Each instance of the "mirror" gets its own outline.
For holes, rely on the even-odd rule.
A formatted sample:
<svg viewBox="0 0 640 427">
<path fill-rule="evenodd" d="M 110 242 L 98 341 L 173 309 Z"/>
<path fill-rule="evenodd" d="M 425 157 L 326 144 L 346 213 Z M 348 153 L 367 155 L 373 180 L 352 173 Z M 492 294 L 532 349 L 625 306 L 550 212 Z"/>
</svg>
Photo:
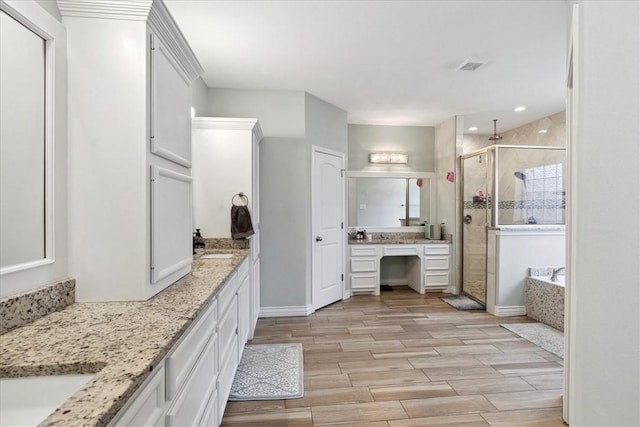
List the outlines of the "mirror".
<svg viewBox="0 0 640 427">
<path fill-rule="evenodd" d="M 46 76 L 46 43 L 44 39 L 3 11 L 0 11 L 0 97 L 0 207 L 0 272 L 7 272 L 7 267 L 40 261 L 48 256 L 46 252 L 46 179 L 48 159 L 46 155 L 46 126 L 45 122 L 46 108 L 45 86 Z"/>
<path fill-rule="evenodd" d="M 348 227 L 396 227 L 419 226 L 424 220 L 433 218 L 433 206 L 431 198 L 434 190 L 434 178 L 426 174 L 419 176 L 355 176 L 351 174 L 348 179 Z"/>
</svg>

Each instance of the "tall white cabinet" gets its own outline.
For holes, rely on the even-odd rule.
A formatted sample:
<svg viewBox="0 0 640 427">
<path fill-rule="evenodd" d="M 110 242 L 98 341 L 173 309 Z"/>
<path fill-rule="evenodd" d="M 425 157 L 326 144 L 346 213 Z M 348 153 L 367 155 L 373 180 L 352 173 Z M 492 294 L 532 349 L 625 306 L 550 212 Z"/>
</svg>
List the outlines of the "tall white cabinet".
<svg viewBox="0 0 640 427">
<path fill-rule="evenodd" d="M 58 4 L 68 36 L 69 180 L 69 206 L 70 272 L 77 279 L 76 296 L 77 301 L 113 301 L 146 300 L 190 272 L 192 259 L 191 104 L 191 83 L 203 70 L 162 1 L 112 1 L 90 2 L 74 0 L 59 0 Z"/>
<path fill-rule="evenodd" d="M 250 308 L 249 328 L 245 331 L 248 338 L 252 338 L 256 322 L 260 309 L 260 223 L 259 160 L 260 142 L 263 136 L 258 119 L 197 117 L 193 121 L 193 226 L 200 229 L 204 238 L 231 238 L 230 212 L 233 199 L 237 205 L 245 202 L 236 194 L 242 193 L 246 196 L 255 234 L 250 237 L 250 285 L 245 293 L 249 297 L 244 301 L 239 299 L 238 304 L 247 304 Z"/>
</svg>

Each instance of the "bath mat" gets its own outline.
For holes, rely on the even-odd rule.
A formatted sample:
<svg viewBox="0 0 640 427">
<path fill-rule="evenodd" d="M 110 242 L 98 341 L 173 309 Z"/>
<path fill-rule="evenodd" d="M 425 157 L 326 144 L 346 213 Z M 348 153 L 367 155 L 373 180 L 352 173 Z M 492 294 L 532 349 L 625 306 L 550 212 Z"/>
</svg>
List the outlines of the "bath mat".
<svg viewBox="0 0 640 427">
<path fill-rule="evenodd" d="M 564 333 L 542 323 L 513 323 L 511 324 L 499 324 L 504 328 L 509 330 L 524 338 L 534 344 L 564 359 Z"/>
<path fill-rule="evenodd" d="M 228 401 L 265 400 L 274 400 L 299 398 L 303 396 L 303 357 L 302 344 L 297 343 L 289 344 L 274 344 L 246 345 L 232 385 Z"/>
<path fill-rule="evenodd" d="M 470 298 L 464 295 L 455 295 L 453 296 L 445 297 L 441 297 L 441 300 L 459 310 L 467 311 L 474 310 L 485 310 L 485 306 Z"/>
</svg>

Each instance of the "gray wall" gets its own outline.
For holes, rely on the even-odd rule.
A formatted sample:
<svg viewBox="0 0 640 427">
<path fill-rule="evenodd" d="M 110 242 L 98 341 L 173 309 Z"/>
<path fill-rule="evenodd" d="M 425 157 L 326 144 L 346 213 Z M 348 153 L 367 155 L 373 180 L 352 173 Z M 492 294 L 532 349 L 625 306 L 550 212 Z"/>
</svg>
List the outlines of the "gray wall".
<svg viewBox="0 0 640 427">
<path fill-rule="evenodd" d="M 208 97 L 209 89 L 200 76 L 192 83 L 192 105 L 195 110 L 195 115 L 198 117 L 203 117 L 207 116 L 206 112 L 207 112 L 209 108 L 208 103 Z"/>
<path fill-rule="evenodd" d="M 305 93 L 300 91 L 253 90 L 235 89 L 222 89 L 214 88 L 209 90 L 208 99 L 208 108 L 205 114 L 209 116 L 256 118 L 260 120 L 262 130 L 265 136 L 275 136 L 289 138 L 300 138 L 305 136 Z"/>
<path fill-rule="evenodd" d="M 261 146 L 260 173 L 261 213 L 261 306 L 266 307 L 302 307 L 311 303 L 311 146 L 315 145 L 347 153 L 347 133 L 346 112 L 305 92 L 220 89 L 209 89 L 207 107 L 201 115 L 231 117 L 250 117 L 259 119 L 265 137 Z"/>
<path fill-rule="evenodd" d="M 578 92 L 578 103 L 575 107 L 576 126 L 575 145 L 569 148 L 571 161 L 570 214 L 568 251 L 570 259 L 568 280 L 572 307 L 570 317 L 571 343 L 567 353 L 570 378 L 570 425 L 591 426 L 636 426 L 640 425 L 640 302 L 640 154 L 640 31 L 640 2 L 620 1 L 601 2 L 581 0 L 579 43 L 574 87 Z"/>
<path fill-rule="evenodd" d="M 348 137 L 347 128 L 347 112 L 332 105 L 308 93 L 305 93 L 305 131 L 306 157 L 306 190 L 304 194 L 306 210 L 305 244 L 305 258 L 307 267 L 306 286 L 306 304 L 312 304 L 312 241 L 312 193 L 311 189 L 312 181 L 312 146 L 318 146 L 347 154 Z"/>
<path fill-rule="evenodd" d="M 207 116 L 258 118 L 264 135 L 260 150 L 261 232 L 261 306 L 266 307 L 301 306 L 307 305 L 307 245 L 305 239 L 307 227 L 307 175 L 305 135 L 305 92 L 220 89 L 209 89 Z"/>
<path fill-rule="evenodd" d="M 61 17 L 57 4 L 58 3 L 54 0 L 35 0 L 36 2 L 52 16 L 56 19 L 56 20 L 61 21 Z"/>
<path fill-rule="evenodd" d="M 434 127 L 402 126 L 360 125 L 350 124 L 348 128 L 349 149 L 348 154 L 349 163 L 347 170 L 352 171 L 383 170 L 398 170 L 424 172 L 435 172 L 435 158 L 434 154 L 435 144 L 435 131 Z M 382 151 L 407 152 L 409 164 L 405 166 L 389 166 L 369 165 L 368 160 L 368 153 L 373 152 Z"/>
</svg>

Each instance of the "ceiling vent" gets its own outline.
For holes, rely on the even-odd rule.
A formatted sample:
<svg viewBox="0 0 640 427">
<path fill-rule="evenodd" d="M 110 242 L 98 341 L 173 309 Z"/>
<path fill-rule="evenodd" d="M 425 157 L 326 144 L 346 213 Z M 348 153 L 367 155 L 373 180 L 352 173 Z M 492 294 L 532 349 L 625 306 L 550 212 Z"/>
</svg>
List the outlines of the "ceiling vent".
<svg viewBox="0 0 640 427">
<path fill-rule="evenodd" d="M 463 71 L 475 71 L 487 63 L 486 61 L 477 61 L 465 60 L 462 64 L 457 67 L 456 70 Z"/>
</svg>

